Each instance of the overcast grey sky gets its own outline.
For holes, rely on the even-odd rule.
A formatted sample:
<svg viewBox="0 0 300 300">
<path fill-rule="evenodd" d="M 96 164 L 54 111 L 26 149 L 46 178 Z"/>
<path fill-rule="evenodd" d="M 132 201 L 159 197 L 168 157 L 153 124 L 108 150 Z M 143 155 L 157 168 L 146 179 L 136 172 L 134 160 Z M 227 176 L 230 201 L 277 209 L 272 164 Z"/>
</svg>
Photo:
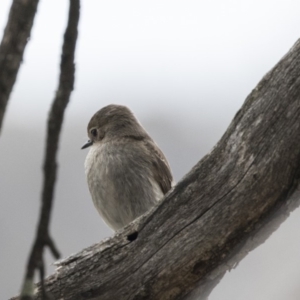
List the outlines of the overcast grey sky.
<svg viewBox="0 0 300 300">
<path fill-rule="evenodd" d="M 300 36 L 300 2 L 295 0 L 197 1 L 109 1 L 89 0 L 83 1 L 76 58 L 76 79 L 75 90 L 66 114 L 59 156 L 59 181 L 56 189 L 54 214 L 52 220 L 51 231 L 64 257 L 112 234 L 105 226 L 94 208 L 87 189 L 83 167 L 86 151 L 79 151 L 86 138 L 86 125 L 93 113 L 110 102 L 128 105 L 161 147 L 168 157 L 177 181 L 205 154 L 209 151 L 222 135 L 246 97 L 262 77 L 288 50 Z M 33 237 L 39 205 L 45 126 L 48 110 L 56 89 L 62 38 L 66 23 L 68 1 L 52 0 L 40 2 L 32 34 L 18 78 L 9 103 L 0 140 L 0 240 L 0 298 L 5 299 L 17 293 L 24 273 L 24 266 Z M 300 213 L 298 209 L 266 243 L 248 255 L 235 270 L 227 274 L 211 295 L 210 300 L 299 300 L 300 254 Z M 11 0 L 0 0 L 0 30 L 4 29 Z"/>
</svg>

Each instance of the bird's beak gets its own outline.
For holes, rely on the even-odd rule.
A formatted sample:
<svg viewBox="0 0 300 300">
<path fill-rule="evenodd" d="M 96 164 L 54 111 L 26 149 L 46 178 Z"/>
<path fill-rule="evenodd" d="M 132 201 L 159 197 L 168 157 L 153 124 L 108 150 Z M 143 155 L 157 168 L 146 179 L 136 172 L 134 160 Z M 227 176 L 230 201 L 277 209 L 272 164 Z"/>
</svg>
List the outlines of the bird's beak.
<svg viewBox="0 0 300 300">
<path fill-rule="evenodd" d="M 89 140 L 80 148 L 83 149 L 90 147 L 93 143 L 93 141 L 91 140 Z"/>
</svg>

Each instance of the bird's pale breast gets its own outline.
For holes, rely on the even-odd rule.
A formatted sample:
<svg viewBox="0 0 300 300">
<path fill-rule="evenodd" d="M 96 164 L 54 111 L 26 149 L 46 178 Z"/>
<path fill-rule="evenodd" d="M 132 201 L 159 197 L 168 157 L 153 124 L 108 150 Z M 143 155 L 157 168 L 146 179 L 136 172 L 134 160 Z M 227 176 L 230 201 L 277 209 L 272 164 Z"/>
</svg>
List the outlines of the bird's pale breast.
<svg viewBox="0 0 300 300">
<path fill-rule="evenodd" d="M 156 182 L 152 173 L 151 160 L 148 154 L 143 151 L 143 147 L 140 141 L 135 141 L 124 143 L 115 141 L 104 143 L 95 143 L 91 148 L 87 156 L 85 163 L 85 168 L 89 189 L 95 206 L 107 224 L 115 230 L 120 229 L 150 209 L 157 201 L 163 197 L 163 193 L 157 182 Z"/>
</svg>

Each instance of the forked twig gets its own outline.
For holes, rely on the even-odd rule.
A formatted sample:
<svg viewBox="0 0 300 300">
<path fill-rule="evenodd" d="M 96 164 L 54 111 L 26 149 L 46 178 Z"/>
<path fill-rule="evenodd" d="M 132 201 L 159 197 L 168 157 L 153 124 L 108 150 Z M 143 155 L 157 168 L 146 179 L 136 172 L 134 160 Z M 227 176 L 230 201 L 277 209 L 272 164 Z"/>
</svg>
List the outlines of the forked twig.
<svg viewBox="0 0 300 300">
<path fill-rule="evenodd" d="M 79 20 L 80 4 L 80 0 L 70 0 L 70 4 L 67 28 L 65 32 L 61 60 L 60 69 L 59 86 L 48 117 L 46 148 L 43 170 L 44 174 L 44 178 L 42 196 L 42 203 L 36 237 L 29 258 L 21 294 L 21 300 L 33 299 L 34 289 L 34 274 L 37 269 L 43 278 L 45 271 L 43 256 L 44 247 L 48 246 L 56 260 L 60 255 L 49 233 L 49 227 L 56 175 L 57 167 L 56 159 L 60 133 L 62 125 L 65 109 L 69 101 L 71 92 L 73 91 L 75 71 L 74 59 L 76 43 L 78 33 L 77 28 Z M 42 294 L 46 296 L 45 289 Z"/>
</svg>

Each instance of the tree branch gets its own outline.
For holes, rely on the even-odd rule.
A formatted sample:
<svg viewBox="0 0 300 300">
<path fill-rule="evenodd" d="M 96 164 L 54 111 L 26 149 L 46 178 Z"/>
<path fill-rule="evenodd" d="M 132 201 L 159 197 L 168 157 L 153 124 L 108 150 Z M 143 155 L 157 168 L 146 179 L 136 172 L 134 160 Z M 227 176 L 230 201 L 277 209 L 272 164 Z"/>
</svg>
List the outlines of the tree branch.
<svg viewBox="0 0 300 300">
<path fill-rule="evenodd" d="M 0 47 L 0 131 L 1 133 L 2 123 L 9 97 L 16 79 L 17 75 L 23 56 L 25 48 L 30 36 L 30 34 L 38 4 L 38 0 L 23 1 L 21 0 L 14 0 L 11 7 L 8 20 Z"/>
<path fill-rule="evenodd" d="M 35 241 L 29 259 L 21 295 L 22 300 L 33 299 L 33 282 L 35 270 L 39 269 L 42 277 L 44 273 L 43 251 L 45 246 L 48 246 L 55 258 L 59 258 L 59 253 L 49 233 L 49 227 L 57 168 L 56 157 L 58 147 L 60 131 L 62 126 L 65 109 L 69 101 L 71 93 L 73 89 L 75 72 L 74 60 L 76 43 L 78 33 L 77 28 L 79 20 L 79 15 L 80 5 L 79 0 L 70 0 L 69 17 L 67 27 L 65 32 L 61 59 L 60 70 L 59 86 L 49 114 L 48 121 L 46 146 L 46 150 L 44 162 L 44 177 L 42 197 L 42 203 L 39 221 Z M 43 287 L 43 277 L 41 278 Z M 45 294 L 44 289 L 41 293 Z"/>
<path fill-rule="evenodd" d="M 248 97 L 224 135 L 212 151 L 201 160 L 175 187 L 158 206 L 111 238 L 88 248 L 58 263 L 58 268 L 55 274 L 47 278 L 45 285 L 55 299 L 73 300 L 94 299 L 180 299 L 197 288 L 197 299 L 204 298 L 226 271 L 269 235 L 261 229 L 272 226 L 271 231 L 275 230 L 278 225 L 299 202 L 300 142 L 300 41 L 298 41 L 285 57 L 266 75 Z M 39 284 L 35 299 L 41 299 L 41 290 Z M 190 293 L 186 299 L 192 299 L 194 295 Z M 246 253 L 242 252 L 243 246 L 247 248 Z M 253 240 L 253 234 L 259 234 Z"/>
</svg>

